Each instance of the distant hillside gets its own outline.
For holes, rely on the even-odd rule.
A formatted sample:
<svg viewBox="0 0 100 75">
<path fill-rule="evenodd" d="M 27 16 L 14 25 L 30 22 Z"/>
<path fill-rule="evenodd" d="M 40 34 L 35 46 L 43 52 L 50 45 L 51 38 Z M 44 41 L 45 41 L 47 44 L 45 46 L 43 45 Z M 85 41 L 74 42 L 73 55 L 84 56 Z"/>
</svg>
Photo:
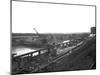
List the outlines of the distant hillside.
<svg viewBox="0 0 100 75">
<path fill-rule="evenodd" d="M 41 33 L 39 34 L 40 36 L 45 35 L 43 36 L 47 35 L 45 36 L 50 35 L 61 36 L 64 35 L 62 36 L 71 35 L 89 35 L 91 33 L 67 33 L 69 34 L 65 33 Z M 12 33 L 12 36 L 29 36 L 38 35 L 36 33 Z"/>
<path fill-rule="evenodd" d="M 56 33 L 49 33 L 47 34 L 39 34 L 39 38 L 45 38 L 49 40 L 50 41 L 58 41 L 58 42 L 71 39 L 81 39 L 85 37 L 89 36 L 89 33 L 76 33 L 70 34 L 66 34 L 58 33 L 60 34 Z M 12 33 L 12 37 L 15 38 L 31 38 L 37 36 L 37 34 L 31 33 Z"/>
</svg>

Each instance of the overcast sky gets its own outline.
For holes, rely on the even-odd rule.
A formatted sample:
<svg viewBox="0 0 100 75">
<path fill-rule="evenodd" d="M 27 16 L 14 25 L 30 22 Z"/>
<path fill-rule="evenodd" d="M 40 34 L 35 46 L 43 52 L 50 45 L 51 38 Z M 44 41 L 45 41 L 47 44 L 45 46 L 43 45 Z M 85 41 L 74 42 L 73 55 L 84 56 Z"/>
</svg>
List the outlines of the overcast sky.
<svg viewBox="0 0 100 75">
<path fill-rule="evenodd" d="M 17 2 L 13 1 L 12 4 L 12 32 L 15 33 L 34 33 L 36 32 L 32 29 L 35 28 L 36 28 L 39 33 L 75 33 L 86 32 L 90 32 L 90 27 L 95 26 L 95 9 L 94 7 L 86 6 L 80 6 L 70 5 L 54 4 L 37 3 L 21 2 Z"/>
</svg>

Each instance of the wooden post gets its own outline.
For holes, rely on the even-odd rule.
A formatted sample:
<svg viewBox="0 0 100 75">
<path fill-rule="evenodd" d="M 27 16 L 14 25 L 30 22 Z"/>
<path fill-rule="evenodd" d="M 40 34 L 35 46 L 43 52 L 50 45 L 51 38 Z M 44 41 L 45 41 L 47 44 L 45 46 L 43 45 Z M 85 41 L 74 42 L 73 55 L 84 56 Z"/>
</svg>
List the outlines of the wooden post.
<svg viewBox="0 0 100 75">
<path fill-rule="evenodd" d="M 47 52 L 48 56 L 50 56 L 50 48 L 46 49 L 48 50 L 48 54 Z"/>
<path fill-rule="evenodd" d="M 41 53 L 41 52 L 40 50 L 39 53 L 39 57 Z"/>
<path fill-rule="evenodd" d="M 31 53 L 30 55 L 32 58 L 33 54 L 32 56 L 33 53 Z"/>
</svg>

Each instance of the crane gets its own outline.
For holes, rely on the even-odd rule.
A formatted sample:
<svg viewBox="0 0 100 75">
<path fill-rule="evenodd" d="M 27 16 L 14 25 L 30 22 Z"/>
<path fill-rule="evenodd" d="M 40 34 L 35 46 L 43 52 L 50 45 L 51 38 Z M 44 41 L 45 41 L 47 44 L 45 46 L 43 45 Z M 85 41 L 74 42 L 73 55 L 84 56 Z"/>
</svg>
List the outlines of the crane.
<svg viewBox="0 0 100 75">
<path fill-rule="evenodd" d="M 36 36 L 35 37 L 33 36 L 32 40 L 36 40 L 37 37 L 38 39 L 39 35 L 39 34 L 37 30 L 35 29 L 37 28 L 33 28 L 33 29 L 36 33 Z"/>
<path fill-rule="evenodd" d="M 37 30 L 35 29 L 37 28 L 33 28 L 34 32 L 35 31 L 38 36 L 39 36 L 39 34 Z"/>
</svg>

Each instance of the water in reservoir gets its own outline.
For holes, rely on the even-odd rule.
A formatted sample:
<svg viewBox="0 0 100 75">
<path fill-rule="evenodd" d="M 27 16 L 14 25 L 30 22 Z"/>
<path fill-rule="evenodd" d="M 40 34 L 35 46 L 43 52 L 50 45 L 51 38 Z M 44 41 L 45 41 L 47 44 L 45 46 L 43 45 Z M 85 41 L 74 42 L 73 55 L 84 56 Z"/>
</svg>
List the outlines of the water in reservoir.
<svg viewBox="0 0 100 75">
<path fill-rule="evenodd" d="M 16 56 L 17 56 L 31 52 L 33 52 L 40 49 L 41 48 L 35 48 L 23 47 L 13 47 L 12 50 L 12 54 L 16 54 Z M 37 55 L 39 53 L 34 54 Z"/>
</svg>

